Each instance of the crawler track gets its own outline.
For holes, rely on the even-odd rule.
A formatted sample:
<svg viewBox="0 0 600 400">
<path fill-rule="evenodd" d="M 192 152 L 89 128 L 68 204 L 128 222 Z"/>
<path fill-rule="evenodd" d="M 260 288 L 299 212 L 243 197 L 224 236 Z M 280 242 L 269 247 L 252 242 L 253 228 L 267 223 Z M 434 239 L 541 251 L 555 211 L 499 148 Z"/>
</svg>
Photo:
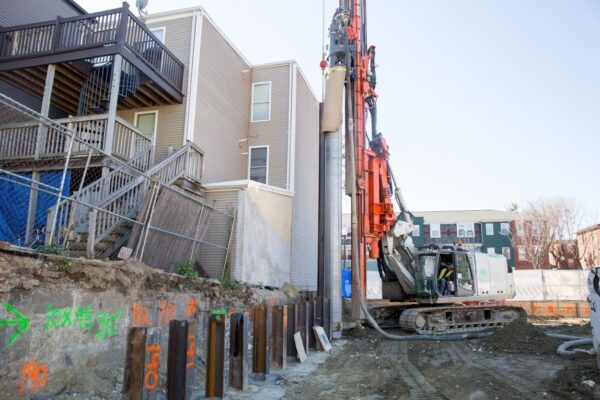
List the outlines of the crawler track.
<svg viewBox="0 0 600 400">
<path fill-rule="evenodd" d="M 458 333 L 473 332 L 502 327 L 520 318 L 526 318 L 526 313 L 522 308 L 518 307 L 499 305 L 491 305 L 489 306 L 469 306 L 425 307 L 413 308 L 405 310 L 400 316 L 399 322 L 402 329 L 422 334 L 435 335 Z"/>
</svg>

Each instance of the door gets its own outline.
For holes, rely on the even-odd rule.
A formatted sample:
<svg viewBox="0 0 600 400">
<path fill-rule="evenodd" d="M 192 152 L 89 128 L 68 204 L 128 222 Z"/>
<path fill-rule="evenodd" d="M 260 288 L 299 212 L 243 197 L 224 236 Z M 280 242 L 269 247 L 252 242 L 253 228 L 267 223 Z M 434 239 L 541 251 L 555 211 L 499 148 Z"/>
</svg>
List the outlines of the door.
<svg viewBox="0 0 600 400">
<path fill-rule="evenodd" d="M 457 294 L 459 296 L 472 296 L 474 293 L 473 280 L 473 276 L 471 267 L 466 253 L 456 252 L 456 270 Z"/>
</svg>

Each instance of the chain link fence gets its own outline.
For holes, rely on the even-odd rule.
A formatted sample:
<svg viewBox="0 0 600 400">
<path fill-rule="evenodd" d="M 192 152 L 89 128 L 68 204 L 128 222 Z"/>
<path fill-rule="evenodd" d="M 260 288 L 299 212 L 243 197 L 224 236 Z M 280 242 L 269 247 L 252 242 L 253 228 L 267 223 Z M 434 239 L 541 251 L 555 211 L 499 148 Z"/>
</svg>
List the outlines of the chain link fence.
<svg viewBox="0 0 600 400">
<path fill-rule="evenodd" d="M 190 142 L 159 163 L 154 163 L 154 152 L 151 139 L 119 117 L 111 120 L 106 114 L 51 120 L 0 93 L 0 239 L 22 247 L 92 258 L 126 258 L 133 256 L 150 265 L 170 271 L 178 264 L 201 266 L 214 278 L 221 277 L 226 261 L 233 224 L 233 212 L 203 198 L 198 185 L 201 176 L 203 153 Z M 219 242 L 210 242 L 204 239 L 211 230 L 223 233 Z"/>
</svg>

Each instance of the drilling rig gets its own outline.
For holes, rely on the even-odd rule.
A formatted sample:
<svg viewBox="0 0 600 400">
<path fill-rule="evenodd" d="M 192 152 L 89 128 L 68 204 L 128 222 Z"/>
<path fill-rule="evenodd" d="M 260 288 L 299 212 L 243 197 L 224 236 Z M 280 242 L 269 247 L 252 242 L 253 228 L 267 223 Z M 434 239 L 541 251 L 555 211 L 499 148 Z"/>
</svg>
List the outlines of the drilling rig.
<svg viewBox="0 0 600 400">
<path fill-rule="evenodd" d="M 357 320 L 361 319 L 361 303 L 366 297 L 366 259 L 376 259 L 383 286 L 383 298 L 405 302 L 406 306 L 399 318 L 401 328 L 424 334 L 440 334 L 476 331 L 503 326 L 525 315 L 523 309 L 504 304 L 504 300 L 515 296 L 512 272 L 503 256 L 467 252 L 453 245 L 416 249 L 411 240 L 412 219 L 389 163 L 390 150 L 383 135 L 377 130 L 377 108 L 375 46 L 367 46 L 366 0 L 341 0 L 329 27 L 330 44 L 327 59 L 328 74 L 320 129 L 325 135 L 343 131 L 345 140 L 345 194 L 351 197 L 352 257 L 353 272 L 352 297 L 352 317 Z M 328 240 L 330 246 L 339 245 L 339 237 Z"/>
</svg>

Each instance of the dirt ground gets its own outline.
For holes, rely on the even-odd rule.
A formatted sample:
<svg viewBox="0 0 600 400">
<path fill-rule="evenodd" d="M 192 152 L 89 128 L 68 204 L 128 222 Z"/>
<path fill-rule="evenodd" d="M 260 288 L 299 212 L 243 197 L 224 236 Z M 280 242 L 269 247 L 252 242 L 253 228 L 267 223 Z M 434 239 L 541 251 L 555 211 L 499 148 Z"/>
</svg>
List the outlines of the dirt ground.
<svg viewBox="0 0 600 400">
<path fill-rule="evenodd" d="M 596 367 L 595 356 L 586 354 L 569 357 L 562 357 L 556 354 L 556 347 L 563 341 L 547 337 L 542 330 L 546 330 L 580 336 L 591 336 L 591 329 L 587 321 L 578 320 L 562 321 L 535 320 L 530 323 L 513 323 L 489 338 L 451 342 L 423 341 L 402 342 L 384 339 L 372 330 L 366 329 L 363 337 L 348 337 L 344 345 L 336 347 L 326 361 L 302 381 L 288 388 L 285 399 L 453 399 L 460 400 L 509 399 L 600 399 L 600 372 Z M 592 388 L 582 383 L 588 380 L 598 383 Z"/>
</svg>

